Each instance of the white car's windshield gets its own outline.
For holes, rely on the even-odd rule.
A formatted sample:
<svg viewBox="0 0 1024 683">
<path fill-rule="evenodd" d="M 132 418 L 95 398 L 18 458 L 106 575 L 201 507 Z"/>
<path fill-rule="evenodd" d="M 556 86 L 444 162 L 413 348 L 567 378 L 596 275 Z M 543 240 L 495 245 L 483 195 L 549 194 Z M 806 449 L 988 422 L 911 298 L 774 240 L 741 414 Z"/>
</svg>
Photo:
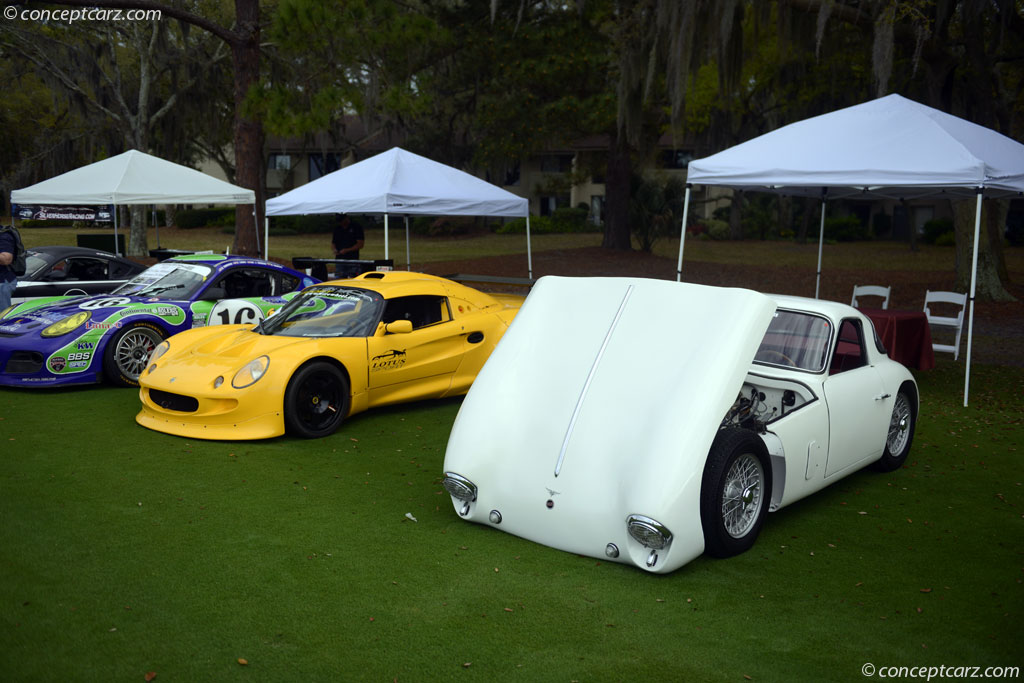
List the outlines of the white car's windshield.
<svg viewBox="0 0 1024 683">
<path fill-rule="evenodd" d="M 264 334 L 298 337 L 366 337 L 373 334 L 381 317 L 384 304 L 383 297 L 376 292 L 349 287 L 325 286 L 313 286 L 304 290 L 275 315 L 267 319 L 258 329 Z"/>
<path fill-rule="evenodd" d="M 754 362 L 764 364 L 794 368 L 814 372 L 821 372 L 825 367 L 826 360 L 833 327 L 828 320 L 820 316 L 808 313 L 783 310 L 777 310 L 755 355 Z"/>
<path fill-rule="evenodd" d="M 193 298 L 206 281 L 212 271 L 210 267 L 196 264 L 175 262 L 164 262 L 156 264 L 112 292 L 114 294 L 130 296 L 144 296 L 164 299 L 187 300 Z"/>
</svg>

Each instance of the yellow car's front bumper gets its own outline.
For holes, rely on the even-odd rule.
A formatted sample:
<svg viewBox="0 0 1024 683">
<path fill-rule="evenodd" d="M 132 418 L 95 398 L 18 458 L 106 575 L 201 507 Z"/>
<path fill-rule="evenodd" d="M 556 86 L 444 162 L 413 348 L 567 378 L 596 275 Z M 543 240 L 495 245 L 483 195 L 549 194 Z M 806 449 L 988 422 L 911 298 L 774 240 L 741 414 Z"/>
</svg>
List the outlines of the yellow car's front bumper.
<svg viewBox="0 0 1024 683">
<path fill-rule="evenodd" d="M 264 396 L 255 397 L 254 392 L 234 398 L 206 398 L 199 396 L 178 395 L 182 405 L 175 405 L 188 410 L 176 410 L 159 406 L 151 397 L 149 388 L 144 387 L 139 390 L 142 407 L 135 420 L 138 424 L 154 430 L 185 437 L 215 440 L 241 440 L 270 438 L 283 435 L 285 431 L 283 408 Z"/>
</svg>

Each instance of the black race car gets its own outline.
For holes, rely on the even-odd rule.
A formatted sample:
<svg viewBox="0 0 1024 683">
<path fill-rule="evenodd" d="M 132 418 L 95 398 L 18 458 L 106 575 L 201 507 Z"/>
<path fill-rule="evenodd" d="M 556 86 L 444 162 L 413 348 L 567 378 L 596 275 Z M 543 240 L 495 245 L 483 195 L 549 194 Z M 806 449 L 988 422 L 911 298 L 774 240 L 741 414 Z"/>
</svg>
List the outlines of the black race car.
<svg viewBox="0 0 1024 683">
<path fill-rule="evenodd" d="M 80 294 L 96 294 L 110 292 L 147 268 L 147 266 L 105 251 L 80 247 L 60 246 L 43 246 L 26 249 L 26 274 L 18 278 L 18 285 L 12 297 L 13 304 L 35 297 Z"/>
</svg>

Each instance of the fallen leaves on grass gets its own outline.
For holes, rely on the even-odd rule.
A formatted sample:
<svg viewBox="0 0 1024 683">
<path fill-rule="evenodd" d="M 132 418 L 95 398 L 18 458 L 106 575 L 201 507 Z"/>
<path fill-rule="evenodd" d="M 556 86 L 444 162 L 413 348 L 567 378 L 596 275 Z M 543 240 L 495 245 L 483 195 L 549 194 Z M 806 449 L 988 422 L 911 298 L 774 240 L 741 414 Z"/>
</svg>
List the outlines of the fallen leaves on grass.
<svg viewBox="0 0 1024 683">
<path fill-rule="evenodd" d="M 242 658 L 238 658 L 237 661 L 239 665 L 243 666 L 247 666 L 249 663 L 246 659 Z"/>
<path fill-rule="evenodd" d="M 152 671 L 145 673 L 144 680 L 148 682 L 147 683 L 152 681 L 157 677 L 157 673 L 153 671 Z"/>
</svg>

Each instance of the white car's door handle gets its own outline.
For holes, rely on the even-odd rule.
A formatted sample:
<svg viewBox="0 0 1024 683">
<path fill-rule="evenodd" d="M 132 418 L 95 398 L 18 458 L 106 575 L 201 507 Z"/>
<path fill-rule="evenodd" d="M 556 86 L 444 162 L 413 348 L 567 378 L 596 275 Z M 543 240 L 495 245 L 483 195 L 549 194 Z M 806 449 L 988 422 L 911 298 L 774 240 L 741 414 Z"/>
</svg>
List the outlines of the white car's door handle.
<svg viewBox="0 0 1024 683">
<path fill-rule="evenodd" d="M 880 400 L 884 400 L 891 397 L 891 394 L 887 393 L 874 397 L 876 401 Z"/>
</svg>

